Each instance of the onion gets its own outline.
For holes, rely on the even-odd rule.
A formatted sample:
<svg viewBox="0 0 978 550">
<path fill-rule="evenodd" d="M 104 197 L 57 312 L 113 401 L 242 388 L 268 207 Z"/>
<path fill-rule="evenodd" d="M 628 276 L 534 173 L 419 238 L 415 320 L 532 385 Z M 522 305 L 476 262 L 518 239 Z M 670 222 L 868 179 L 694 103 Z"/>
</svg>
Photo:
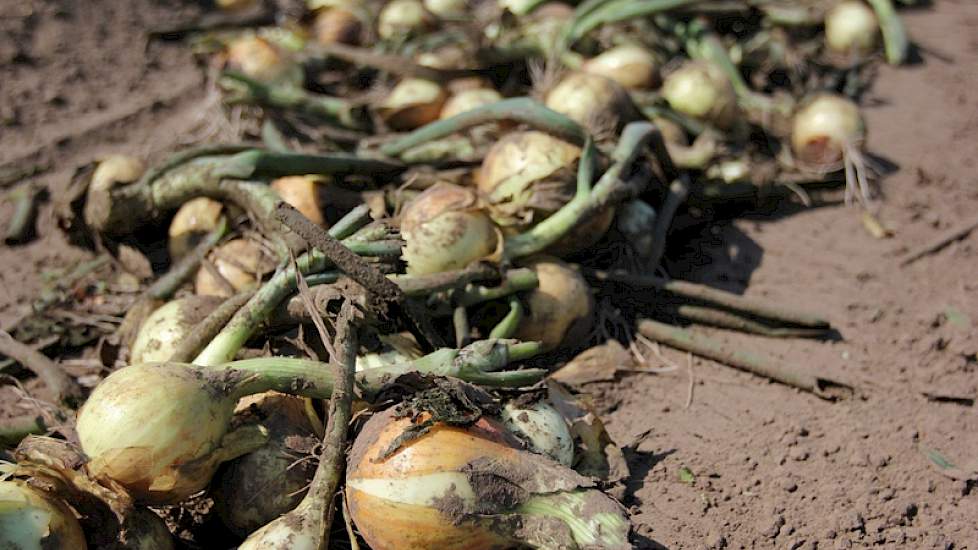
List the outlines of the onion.
<svg viewBox="0 0 978 550">
<path fill-rule="evenodd" d="M 506 428 L 528 444 L 529 450 L 546 455 L 565 466 L 571 466 L 574 459 L 574 441 L 564 417 L 552 405 L 541 399 L 535 403 L 524 405 L 511 401 L 503 407 L 500 416 Z"/>
<path fill-rule="evenodd" d="M 544 259 L 535 261 L 529 265 L 537 274 L 539 283 L 537 288 L 529 292 L 526 298 L 527 314 L 521 323 L 515 337 L 521 340 L 541 342 L 546 349 L 556 349 L 562 342 L 579 343 L 591 328 L 594 306 L 589 287 L 579 273 L 558 260 Z"/>
<path fill-rule="evenodd" d="M 825 38 L 828 48 L 836 53 L 845 55 L 864 56 L 871 53 L 876 49 L 879 27 L 875 12 L 861 0 L 846 0 L 838 3 L 826 12 L 824 21 L 825 27 Z"/>
<path fill-rule="evenodd" d="M 424 7 L 431 13 L 439 17 L 446 18 L 456 18 L 464 16 L 467 12 L 468 8 L 468 0 L 423 0 Z"/>
<path fill-rule="evenodd" d="M 361 41 L 363 30 L 363 24 L 354 12 L 342 6 L 337 6 L 318 11 L 312 24 L 315 41 L 323 45 L 327 45 L 339 43 L 353 45 L 358 45 Z"/>
<path fill-rule="evenodd" d="M 52 498 L 21 480 L 12 479 L 0 482 L 0 548 L 20 550 L 73 549 L 83 550 L 88 547 L 81 527 L 73 512 L 62 502 Z"/>
<path fill-rule="evenodd" d="M 443 88 L 437 83 L 423 79 L 409 78 L 403 80 L 396 85 L 378 107 L 378 111 L 388 125 L 394 130 L 410 130 L 424 125 L 437 119 L 447 96 Z"/>
<path fill-rule="evenodd" d="M 493 145 L 488 152 L 477 175 L 478 190 L 490 202 L 490 214 L 499 226 L 521 229 L 528 227 L 561 207 L 573 196 L 578 160 L 581 154 L 581 148 L 538 131 L 511 132 Z"/>
<path fill-rule="evenodd" d="M 732 85 L 718 66 L 706 61 L 687 62 L 677 70 L 666 77 L 662 87 L 662 94 L 672 108 L 681 113 L 707 122 L 721 128 L 727 128 L 733 123 L 737 112 L 737 99 Z"/>
<path fill-rule="evenodd" d="M 611 123 L 615 125 L 632 115 L 632 107 L 626 91 L 620 84 L 608 77 L 588 72 L 574 72 L 563 79 L 546 95 L 545 105 L 551 109 L 566 115 L 580 124 L 588 126 L 599 126 Z"/>
<path fill-rule="evenodd" d="M 274 392 L 267 392 L 242 399 L 236 407 L 239 412 L 255 418 L 269 431 L 269 442 L 260 448 L 227 463 L 215 481 L 215 506 L 223 522 L 232 532 L 243 537 L 297 506 L 315 471 L 315 463 L 309 460 L 299 461 L 299 454 L 290 442 L 314 436 L 302 399 Z"/>
<path fill-rule="evenodd" d="M 492 104 L 502 100 L 503 98 L 501 94 L 495 90 L 490 88 L 475 88 L 473 89 L 459 91 L 446 101 L 440 112 L 440 118 L 445 119 L 482 106 Z"/>
<path fill-rule="evenodd" d="M 530 547 L 630 549 L 627 540 L 628 525 L 618 504 L 596 490 L 579 489 L 591 482 L 547 458 L 518 450 L 515 443 L 500 424 L 484 416 L 468 427 L 451 426 L 437 421 L 419 437 L 402 439 L 415 422 L 410 417 L 396 418 L 391 409 L 371 417 L 354 443 L 347 475 L 347 492 L 351 517 L 370 546 L 375 549 L 478 550 L 509 547 L 527 542 Z M 429 419 L 424 413 L 417 422 Z"/>
<path fill-rule="evenodd" d="M 195 247 L 201 239 L 216 228 L 219 224 L 223 207 L 222 203 L 206 197 L 198 197 L 186 202 L 178 209 L 171 222 L 168 231 L 168 248 L 171 259 L 179 259 Z"/>
<path fill-rule="evenodd" d="M 417 0 L 392 0 L 381 10 L 378 19 L 378 33 L 380 37 L 386 40 L 417 33 L 431 27 L 434 22 L 431 14 L 427 12 L 421 1 Z"/>
<path fill-rule="evenodd" d="M 457 43 L 453 43 L 439 47 L 431 51 L 423 52 L 417 55 L 416 62 L 420 65 L 441 70 L 446 70 L 463 69 L 469 66 L 473 57 L 474 53 Z"/>
<path fill-rule="evenodd" d="M 206 268 L 202 267 L 198 270 L 195 283 L 195 291 L 198 295 L 227 297 L 232 295 L 231 289 L 235 292 L 257 285 L 260 275 L 273 268 L 273 262 L 255 242 L 247 239 L 235 239 L 225 243 L 214 250 L 211 254 L 212 261 L 217 271 L 231 286 L 230 290 L 209 272 Z"/>
<path fill-rule="evenodd" d="M 293 72 L 293 66 L 286 58 L 285 54 L 277 47 L 269 41 L 263 38 L 254 36 L 235 39 L 229 46 L 227 52 L 227 67 L 256 80 L 264 82 L 273 82 L 281 80 Z"/>
<path fill-rule="evenodd" d="M 166 361 L 171 357 L 184 338 L 189 334 L 196 324 L 202 320 L 220 304 L 221 300 L 212 296 L 191 296 L 173 300 L 156 309 L 142 323 L 131 348 L 130 361 L 135 364 L 150 362 Z"/>
<path fill-rule="evenodd" d="M 321 177 L 312 175 L 303 176 L 289 176 L 278 178 L 271 183 L 271 187 L 278 193 L 282 200 L 296 208 L 307 218 L 315 224 L 326 227 L 326 220 L 321 205 L 324 193 L 324 186 Z"/>
<path fill-rule="evenodd" d="M 791 143 L 794 154 L 808 168 L 823 171 L 832 171 L 839 168 L 847 149 L 860 146 L 865 138 L 865 127 L 857 105 L 847 98 L 832 94 L 821 94 L 802 106 L 795 114 L 792 125 Z"/>
<path fill-rule="evenodd" d="M 131 183 L 140 178 L 145 171 L 145 164 L 139 158 L 123 155 L 110 155 L 101 160 L 92 174 L 90 188 L 96 191 L 106 191 L 118 184 Z"/>
<path fill-rule="evenodd" d="M 489 216 L 478 207 L 476 195 L 471 190 L 452 184 L 438 183 L 426 190 L 406 206 L 401 216 L 401 232 L 405 242 L 403 256 L 407 264 L 407 273 L 421 275 L 466 267 L 472 262 L 492 255 L 496 249 L 499 241 L 496 228 Z"/>
<path fill-rule="evenodd" d="M 603 76 L 612 79 L 625 88 L 630 89 L 654 88 L 659 82 L 658 64 L 653 54 L 643 46 L 627 44 L 612 48 L 587 61 L 582 65 L 581 70 L 587 73 Z"/>
</svg>

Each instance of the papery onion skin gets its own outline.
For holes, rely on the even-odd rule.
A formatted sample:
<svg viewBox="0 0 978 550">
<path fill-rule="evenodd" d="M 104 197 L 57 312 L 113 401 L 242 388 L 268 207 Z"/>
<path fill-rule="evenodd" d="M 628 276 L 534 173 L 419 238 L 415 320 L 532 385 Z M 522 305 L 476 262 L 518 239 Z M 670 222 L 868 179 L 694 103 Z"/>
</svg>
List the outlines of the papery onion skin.
<svg viewBox="0 0 978 550">
<path fill-rule="evenodd" d="M 324 184 L 318 176 L 304 175 L 306 176 L 287 176 L 275 179 L 270 185 L 280 196 L 282 200 L 296 208 L 308 219 L 319 226 L 326 227 L 326 221 L 322 206 L 322 201 L 324 193 Z"/>
<path fill-rule="evenodd" d="M 494 89 L 488 88 L 476 88 L 457 92 L 448 99 L 443 106 L 440 113 L 440 118 L 445 119 L 479 107 L 495 103 L 503 99 L 502 95 Z"/>
<path fill-rule="evenodd" d="M 197 197 L 186 202 L 178 209 L 172 220 L 168 229 L 168 249 L 172 259 L 179 259 L 191 250 L 206 235 L 212 231 L 218 226 L 223 208 L 222 203 L 206 197 Z"/>
<path fill-rule="evenodd" d="M 73 512 L 62 502 L 52 497 L 20 480 L 11 479 L 0 482 L 0 548 L 19 550 L 77 549 L 85 550 L 87 546 L 83 531 Z"/>
<path fill-rule="evenodd" d="M 796 158 L 807 168 L 822 171 L 834 171 L 840 167 L 847 147 L 859 147 L 865 139 L 865 125 L 857 105 L 852 101 L 844 97 L 832 94 L 822 94 L 813 98 L 797 111 L 792 122 L 791 145 Z"/>
<path fill-rule="evenodd" d="M 625 44 L 610 49 L 587 61 L 582 65 L 581 70 L 587 73 L 603 76 L 611 79 L 627 89 L 641 89 L 652 88 L 659 84 L 658 64 L 653 54 L 642 46 L 631 44 Z"/>
<path fill-rule="evenodd" d="M 720 128 L 727 128 L 733 123 L 737 113 L 737 98 L 732 85 L 718 66 L 706 61 L 688 62 L 666 77 L 661 90 L 663 96 L 672 108 L 681 113 L 710 123 Z"/>
<path fill-rule="evenodd" d="M 255 36 L 238 38 L 230 44 L 227 51 L 227 67 L 232 70 L 238 71 L 247 76 L 263 82 L 274 82 L 288 75 L 292 70 L 292 66 L 282 51 L 268 40 Z"/>
<path fill-rule="evenodd" d="M 213 263 L 217 270 L 236 292 L 255 286 L 258 282 L 256 275 L 265 272 L 273 267 L 271 260 L 267 257 L 257 243 L 247 239 L 234 239 L 220 246 L 211 253 Z M 198 295 L 227 297 L 231 295 L 228 291 L 205 267 L 201 267 L 198 271 L 195 282 L 195 291 Z"/>
<path fill-rule="evenodd" d="M 437 83 L 422 79 L 408 78 L 398 83 L 378 106 L 377 110 L 392 129 L 401 130 L 408 130 L 416 128 L 437 120 L 443 105 L 447 98 L 445 90 Z"/>
<path fill-rule="evenodd" d="M 599 127 L 610 124 L 617 125 L 630 117 L 632 106 L 626 91 L 619 83 L 603 75 L 586 72 L 574 72 L 564 78 L 546 94 L 545 105 L 556 112 L 562 113 L 581 125 Z"/>
<path fill-rule="evenodd" d="M 182 341 L 192 330 L 196 324 L 202 320 L 222 302 L 218 297 L 189 296 L 173 300 L 156 309 L 142 323 L 130 351 L 130 361 L 134 364 L 165 361 L 170 359 Z"/>
<path fill-rule="evenodd" d="M 874 11 L 861 0 L 845 0 L 830 8 L 825 16 L 825 41 L 829 49 L 838 54 L 847 55 L 865 56 L 875 51 L 877 44 L 877 36 L 879 32 L 879 25 Z"/>
<path fill-rule="evenodd" d="M 403 257 L 407 263 L 407 274 L 427 274 L 462 268 L 495 252 L 499 241 L 498 231 L 487 214 L 479 208 L 477 198 L 471 190 L 453 184 L 438 183 L 425 191 L 405 207 L 401 219 L 401 232 L 405 242 Z"/>
<path fill-rule="evenodd" d="M 546 349 L 555 349 L 564 342 L 580 342 L 590 329 L 593 322 L 594 303 L 590 292 L 590 288 L 579 273 L 558 260 L 552 259 L 540 259 L 527 266 L 535 271 L 540 282 L 537 288 L 529 292 L 525 298 L 527 313 L 514 336 L 520 340 L 541 342 Z"/>
<path fill-rule="evenodd" d="M 548 402 L 542 400 L 535 403 L 524 405 L 517 404 L 512 401 L 506 404 L 501 411 L 500 416 L 506 428 L 528 443 L 531 451 L 546 455 L 565 466 L 572 466 L 574 459 L 574 441 L 564 417 Z"/>
<path fill-rule="evenodd" d="M 421 1 L 417 0 L 392 0 L 383 7 L 378 17 L 377 30 L 380 37 L 387 40 L 400 36 L 409 35 L 419 32 L 431 27 L 433 23 L 433 18 L 425 9 Z"/>
</svg>

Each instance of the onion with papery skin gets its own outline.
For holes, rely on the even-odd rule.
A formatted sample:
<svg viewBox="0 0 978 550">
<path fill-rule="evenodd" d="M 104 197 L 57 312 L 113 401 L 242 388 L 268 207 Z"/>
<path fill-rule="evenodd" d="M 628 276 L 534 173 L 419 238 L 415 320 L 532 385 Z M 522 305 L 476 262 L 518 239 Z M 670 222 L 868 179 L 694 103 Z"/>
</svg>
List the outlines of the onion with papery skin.
<svg viewBox="0 0 978 550">
<path fill-rule="evenodd" d="M 845 0 L 837 4 L 827 11 L 825 18 L 825 36 L 826 44 L 830 50 L 841 55 L 864 56 L 874 52 L 877 46 L 877 36 L 879 32 L 879 25 L 874 11 L 861 0 Z"/>
<path fill-rule="evenodd" d="M 216 228 L 220 222 L 223 207 L 222 203 L 206 197 L 198 197 L 184 203 L 177 211 L 172 220 L 168 229 L 168 249 L 172 259 L 178 259 L 182 257 L 196 246 L 200 240 Z"/>
<path fill-rule="evenodd" d="M 438 183 L 425 191 L 406 206 L 401 215 L 401 232 L 405 242 L 403 257 L 407 264 L 407 273 L 419 275 L 463 268 L 472 262 L 490 256 L 496 251 L 499 240 L 498 231 L 489 216 L 479 207 L 476 195 L 470 189 L 447 183 Z"/>
<path fill-rule="evenodd" d="M 78 549 L 83 550 L 87 548 L 86 539 L 79 523 L 74 514 L 67 505 L 20 480 L 11 479 L 0 482 L 0 548 L 18 550 Z"/>
<path fill-rule="evenodd" d="M 633 113 L 633 107 L 627 93 L 621 85 L 609 78 L 601 75 L 584 72 L 574 72 L 563 79 L 546 94 L 545 105 L 551 109 L 565 115 L 582 125 L 600 127 L 609 124 L 616 125 L 630 119 Z"/>
<path fill-rule="evenodd" d="M 216 248 L 210 255 L 213 264 L 217 271 L 231 287 L 230 289 L 212 275 L 206 267 L 202 267 L 198 270 L 195 282 L 195 292 L 199 295 L 229 297 L 234 293 L 254 286 L 258 283 L 260 275 L 274 268 L 274 262 L 268 257 L 256 242 L 246 239 L 234 239 Z"/>
<path fill-rule="evenodd" d="M 613 80 L 625 88 L 634 89 L 653 88 L 659 83 L 658 64 L 653 54 L 645 48 L 638 45 L 628 44 L 612 48 L 585 62 L 581 67 L 582 72 L 603 76 Z"/>
<path fill-rule="evenodd" d="M 118 184 L 130 183 L 139 179 L 145 171 L 145 162 L 135 157 L 124 155 L 110 155 L 100 161 L 92 174 L 90 188 L 100 191 L 108 190 Z"/>
<path fill-rule="evenodd" d="M 473 88 L 475 89 L 462 90 L 454 94 L 447 100 L 442 108 L 440 115 L 440 119 L 445 119 L 474 109 L 483 106 L 495 103 L 503 99 L 502 95 L 495 90 L 490 88 Z"/>
<path fill-rule="evenodd" d="M 326 220 L 322 208 L 325 185 L 320 176 L 310 175 L 302 176 L 289 176 L 278 178 L 271 183 L 271 187 L 278 193 L 282 200 L 299 210 L 305 217 L 319 226 L 326 227 Z"/>
<path fill-rule="evenodd" d="M 593 321 L 594 303 L 590 292 L 590 288 L 579 273 L 558 260 L 542 259 L 527 265 L 538 275 L 539 284 L 537 288 L 529 292 L 525 298 L 527 312 L 518 329 L 515 337 L 525 341 L 540 341 L 546 349 L 556 349 L 562 342 L 573 343 L 581 342 L 591 328 Z"/>
<path fill-rule="evenodd" d="M 858 148 L 865 139 L 865 126 L 857 105 L 847 98 L 832 94 L 822 94 L 814 98 L 802 106 L 795 114 L 792 125 L 791 140 L 792 149 L 797 159 L 807 168 L 820 171 L 833 171 L 839 169 L 848 148 Z"/>
<path fill-rule="evenodd" d="M 396 130 L 409 130 L 422 126 L 438 119 L 442 107 L 447 97 L 445 90 L 437 83 L 423 79 L 407 78 L 398 83 L 378 106 L 377 109 L 387 125 Z"/>
<path fill-rule="evenodd" d="M 171 301 L 153 311 L 143 322 L 132 345 L 130 353 L 130 362 L 134 364 L 169 360 L 182 341 L 193 329 L 196 324 L 201 321 L 221 303 L 221 299 L 210 296 L 197 296 L 193 295 Z"/>
<path fill-rule="evenodd" d="M 392 0 L 385 5 L 378 17 L 377 28 L 379 36 L 387 41 L 400 36 L 408 36 L 425 30 L 433 26 L 435 20 L 419 0 Z"/>
<path fill-rule="evenodd" d="M 360 45 L 363 29 L 363 23 L 353 11 L 341 6 L 337 6 L 324 9 L 317 13 L 312 24 L 312 28 L 317 44 L 328 45 L 338 43 L 352 45 Z"/>
<path fill-rule="evenodd" d="M 227 48 L 227 68 L 241 73 L 256 80 L 267 83 L 274 82 L 284 79 L 294 70 L 294 66 L 287 58 L 284 52 L 271 42 L 263 38 L 255 36 L 249 36 L 234 40 Z"/>
<path fill-rule="evenodd" d="M 574 441 L 565 419 L 554 407 L 543 399 L 535 403 L 524 405 L 509 401 L 502 409 L 500 416 L 506 428 L 528 444 L 529 449 L 534 452 L 546 455 L 565 466 L 572 466 L 574 458 Z"/>
<path fill-rule="evenodd" d="M 269 431 L 269 440 L 264 446 L 225 464 L 215 479 L 214 501 L 219 515 L 224 523 L 232 532 L 243 537 L 292 509 L 298 504 L 315 471 L 315 461 L 299 460 L 301 454 L 294 446 L 294 442 L 309 439 L 315 444 L 314 433 L 301 398 L 274 392 L 267 392 L 243 398 L 236 407 L 239 417 L 253 418 Z"/>
<path fill-rule="evenodd" d="M 722 128 L 727 128 L 733 123 L 737 113 L 737 98 L 733 87 L 720 68 L 708 61 L 695 61 L 686 63 L 677 70 L 667 76 L 661 90 L 663 96 L 672 108 L 679 112 Z"/>
</svg>

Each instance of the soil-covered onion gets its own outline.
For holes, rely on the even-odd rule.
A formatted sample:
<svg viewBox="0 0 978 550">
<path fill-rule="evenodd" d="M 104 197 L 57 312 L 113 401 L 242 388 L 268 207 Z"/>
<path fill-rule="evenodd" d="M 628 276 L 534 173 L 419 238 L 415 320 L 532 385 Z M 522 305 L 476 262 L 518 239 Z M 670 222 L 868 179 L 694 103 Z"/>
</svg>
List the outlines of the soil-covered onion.
<svg viewBox="0 0 978 550">
<path fill-rule="evenodd" d="M 516 333 L 516 338 L 526 341 L 539 341 L 548 349 L 553 349 L 565 342 L 580 343 L 592 326 L 594 305 L 589 287 L 580 274 L 560 261 L 552 259 L 543 259 L 532 262 L 529 266 L 536 272 L 539 282 L 538 287 L 527 294 L 525 300 L 527 312 Z"/>
<path fill-rule="evenodd" d="M 718 66 L 706 61 L 688 62 L 667 76 L 662 87 L 662 95 L 673 109 L 679 112 L 711 124 L 720 128 L 727 128 L 734 122 L 737 112 L 737 99 L 733 86 Z"/>
<path fill-rule="evenodd" d="M 396 130 L 409 130 L 422 126 L 438 119 L 442 107 L 447 97 L 445 90 L 437 83 L 423 79 L 407 78 L 398 83 L 378 106 L 378 111 L 385 121 L 387 125 Z"/>
<path fill-rule="evenodd" d="M 318 12 L 313 20 L 312 29 L 316 42 L 323 45 L 336 44 L 358 45 L 362 41 L 363 23 L 355 12 L 343 6 L 336 6 L 327 8 Z"/>
<path fill-rule="evenodd" d="M 232 70 L 237 71 L 256 80 L 264 82 L 274 82 L 282 80 L 294 71 L 294 66 L 287 58 L 286 54 L 273 43 L 261 37 L 255 36 L 248 36 L 234 40 L 227 48 L 227 67 Z"/>
<path fill-rule="evenodd" d="M 379 36 L 386 40 L 414 34 L 429 28 L 433 25 L 434 19 L 424 6 L 420 0 L 392 0 L 383 7 L 378 16 L 377 29 Z"/>
<path fill-rule="evenodd" d="M 482 106 L 492 104 L 502 100 L 503 98 L 501 94 L 495 90 L 490 88 L 475 88 L 460 91 L 451 96 L 445 103 L 440 112 L 440 118 L 445 119 Z"/>
<path fill-rule="evenodd" d="M 11 479 L 0 482 L 0 548 L 18 550 L 76 549 L 83 550 L 87 547 L 83 531 L 73 512 L 67 505 L 20 480 Z"/>
<path fill-rule="evenodd" d="M 860 146 L 865 138 L 865 126 L 858 107 L 855 103 L 844 97 L 832 94 L 821 94 L 802 105 L 795 115 L 792 123 L 791 140 L 792 149 L 797 159 L 808 168 L 823 171 L 833 171 L 840 167 L 847 149 Z"/>
<path fill-rule="evenodd" d="M 497 249 L 499 237 L 497 228 L 489 217 L 480 207 L 475 193 L 466 188 L 446 183 L 437 183 L 422 193 L 406 206 L 401 216 L 401 232 L 405 242 L 403 253 L 409 274 L 427 274 L 465 267 L 472 262 L 492 255 Z"/>
<path fill-rule="evenodd" d="M 172 220 L 168 229 L 168 248 L 171 258 L 178 259 L 194 248 L 199 241 L 218 226 L 223 208 L 222 203 L 206 197 L 197 197 L 186 202 L 178 209 Z"/>
<path fill-rule="evenodd" d="M 313 223 L 325 227 L 326 221 L 322 206 L 324 197 L 325 185 L 321 177 L 312 175 L 303 176 L 289 176 L 278 178 L 271 183 L 271 187 L 281 196 L 282 200 L 294 207 Z"/>
<path fill-rule="evenodd" d="M 156 309 L 143 322 L 133 343 L 130 354 L 130 362 L 134 364 L 169 360 L 182 341 L 192 330 L 196 324 L 202 320 L 222 302 L 217 297 L 193 295 L 173 300 Z"/>
<path fill-rule="evenodd" d="M 546 106 L 567 116 L 582 125 L 600 128 L 625 122 L 633 116 L 633 108 L 627 93 L 619 83 L 603 75 L 587 72 L 574 72 L 564 78 L 547 93 L 545 100 Z"/>
<path fill-rule="evenodd" d="M 198 295 L 227 297 L 238 291 L 244 290 L 257 284 L 261 275 L 274 267 L 274 262 L 269 258 L 258 244 L 248 239 L 234 239 L 218 247 L 211 253 L 212 263 L 222 278 L 229 284 L 230 288 L 212 274 L 206 267 L 202 267 L 198 270 L 195 282 L 195 291 Z"/>
<path fill-rule="evenodd" d="M 510 401 L 502 409 L 500 416 L 506 428 L 528 444 L 530 450 L 547 456 L 566 466 L 571 466 L 574 459 L 574 441 L 564 417 L 550 404 L 545 399 L 526 405 Z"/>
<path fill-rule="evenodd" d="M 659 82 L 658 64 L 654 55 L 644 47 L 633 44 L 627 44 L 612 48 L 588 60 L 582 65 L 581 70 L 587 73 L 599 75 L 612 79 L 625 88 L 630 89 L 654 88 Z"/>
<path fill-rule="evenodd" d="M 214 500 L 219 515 L 224 523 L 232 532 L 243 537 L 292 509 L 298 504 L 315 471 L 315 461 L 301 460 L 301 450 L 296 448 L 296 442 L 313 441 L 314 432 L 305 411 L 303 399 L 275 392 L 267 392 L 243 398 L 236 407 L 238 414 L 253 418 L 269 431 L 269 440 L 264 446 L 225 464 L 215 480 Z"/>
<path fill-rule="evenodd" d="M 875 12 L 861 0 L 843 0 L 827 11 L 824 19 L 826 44 L 831 51 L 844 55 L 865 56 L 876 50 L 879 27 Z"/>
</svg>

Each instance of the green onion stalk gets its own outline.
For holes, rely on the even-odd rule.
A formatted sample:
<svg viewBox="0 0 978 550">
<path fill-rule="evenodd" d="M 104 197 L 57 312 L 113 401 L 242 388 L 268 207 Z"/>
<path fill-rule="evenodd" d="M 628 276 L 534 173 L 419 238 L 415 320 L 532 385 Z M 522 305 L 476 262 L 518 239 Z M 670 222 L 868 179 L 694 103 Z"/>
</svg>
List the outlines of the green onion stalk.
<svg viewBox="0 0 978 550">
<path fill-rule="evenodd" d="M 884 42 L 884 47 L 888 64 L 899 65 L 906 61 L 910 44 L 904 24 L 897 13 L 891 0 L 867 0 L 876 13 L 880 26 Z"/>
<path fill-rule="evenodd" d="M 321 94 L 314 94 L 293 83 L 265 83 L 233 71 L 224 71 L 221 76 L 221 84 L 229 93 L 224 102 L 230 104 L 251 104 L 295 111 L 323 119 L 340 127 L 352 130 L 365 130 L 367 119 L 364 108 L 353 104 L 346 100 Z"/>
</svg>

